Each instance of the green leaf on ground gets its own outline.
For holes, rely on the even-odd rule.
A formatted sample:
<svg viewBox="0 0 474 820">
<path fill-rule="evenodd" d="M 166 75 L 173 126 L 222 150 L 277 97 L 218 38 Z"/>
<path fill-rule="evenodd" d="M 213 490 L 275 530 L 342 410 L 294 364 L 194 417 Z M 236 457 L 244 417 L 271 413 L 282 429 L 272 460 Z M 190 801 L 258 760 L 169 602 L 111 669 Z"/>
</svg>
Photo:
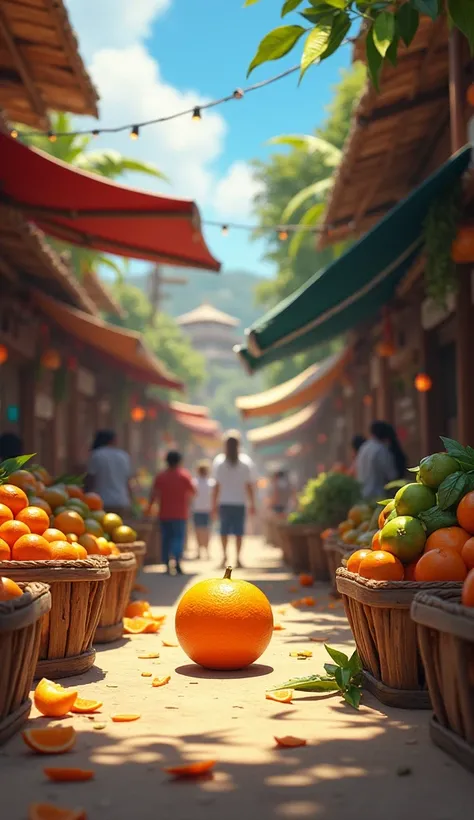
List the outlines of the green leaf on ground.
<svg viewBox="0 0 474 820">
<path fill-rule="evenodd" d="M 326 692 L 337 691 L 339 687 L 332 676 L 311 675 L 311 676 L 295 678 L 277 686 L 271 688 L 269 691 L 276 691 L 280 689 L 292 689 L 297 691 L 318 692 Z"/>
<path fill-rule="evenodd" d="M 276 60 L 286 55 L 294 46 L 307 29 L 296 25 L 289 25 L 275 28 L 263 38 L 251 63 L 247 72 L 247 77 L 258 66 L 268 61 Z"/>
<path fill-rule="evenodd" d="M 349 685 L 344 693 L 344 700 L 355 709 L 359 708 L 362 695 L 362 691 L 360 687 L 353 685 Z"/>
<path fill-rule="evenodd" d="M 349 659 L 347 655 L 325 644 L 325 648 L 328 653 L 334 662 L 339 667 L 344 667 L 349 663 Z"/>
</svg>

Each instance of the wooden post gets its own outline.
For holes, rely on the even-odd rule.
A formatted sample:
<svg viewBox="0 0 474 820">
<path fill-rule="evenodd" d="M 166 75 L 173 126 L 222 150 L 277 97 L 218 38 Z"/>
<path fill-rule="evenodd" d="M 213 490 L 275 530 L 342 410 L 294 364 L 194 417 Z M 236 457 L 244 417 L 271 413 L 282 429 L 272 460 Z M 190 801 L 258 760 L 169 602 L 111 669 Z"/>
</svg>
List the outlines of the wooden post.
<svg viewBox="0 0 474 820">
<path fill-rule="evenodd" d="M 465 52 L 466 42 L 462 34 L 457 28 L 453 28 L 449 37 L 449 91 L 450 113 L 451 147 L 452 153 L 456 153 L 467 143 L 467 134 L 465 112 L 465 77 L 463 65 L 463 56 Z"/>
</svg>

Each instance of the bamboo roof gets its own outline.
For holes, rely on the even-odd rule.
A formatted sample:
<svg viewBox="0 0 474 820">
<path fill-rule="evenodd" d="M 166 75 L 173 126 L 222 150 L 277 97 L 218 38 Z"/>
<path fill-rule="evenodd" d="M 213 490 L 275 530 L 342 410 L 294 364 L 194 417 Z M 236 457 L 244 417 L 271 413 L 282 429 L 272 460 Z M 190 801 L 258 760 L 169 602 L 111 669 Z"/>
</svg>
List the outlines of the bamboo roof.
<svg viewBox="0 0 474 820">
<path fill-rule="evenodd" d="M 79 52 L 77 38 L 71 26 L 63 0 L 0 0 L 0 105 L 10 120 L 43 130 L 49 128 L 48 110 L 68 111 L 75 114 L 98 116 L 97 103 L 98 95 L 86 70 Z"/>
<path fill-rule="evenodd" d="M 203 304 L 189 312 L 178 317 L 177 321 L 180 326 L 187 326 L 205 323 L 209 323 L 222 325 L 230 327 L 235 327 L 239 325 L 239 320 L 221 311 L 208 303 Z"/>
<path fill-rule="evenodd" d="M 446 19 L 441 18 L 434 22 L 423 15 L 417 34 L 409 47 L 400 44 L 398 66 L 386 65 L 381 72 L 379 93 L 368 83 L 354 113 L 352 127 L 346 142 L 342 161 L 337 172 L 325 216 L 323 233 L 320 242 L 321 246 L 354 234 L 363 233 L 375 223 L 431 171 L 430 165 L 435 149 L 446 132 L 449 120 L 448 47 L 448 29 Z M 355 59 L 362 59 L 364 47 L 363 39 L 359 39 L 355 47 Z M 439 164 L 447 158 L 449 153 L 439 158 Z"/>
</svg>

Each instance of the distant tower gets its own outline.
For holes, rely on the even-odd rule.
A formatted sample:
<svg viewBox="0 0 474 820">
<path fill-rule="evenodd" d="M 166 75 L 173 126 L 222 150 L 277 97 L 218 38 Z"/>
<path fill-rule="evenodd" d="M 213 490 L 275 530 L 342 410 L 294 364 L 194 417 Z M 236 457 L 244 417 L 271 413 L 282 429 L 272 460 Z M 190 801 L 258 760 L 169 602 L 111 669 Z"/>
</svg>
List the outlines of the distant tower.
<svg viewBox="0 0 474 820">
<path fill-rule="evenodd" d="M 190 338 L 193 347 L 201 353 L 209 364 L 217 364 L 226 367 L 230 366 L 238 367 L 238 358 L 233 352 L 233 346 L 239 342 L 239 337 L 235 330 L 240 323 L 238 319 L 222 312 L 208 303 L 203 303 L 201 306 L 176 318 L 182 329 Z"/>
</svg>

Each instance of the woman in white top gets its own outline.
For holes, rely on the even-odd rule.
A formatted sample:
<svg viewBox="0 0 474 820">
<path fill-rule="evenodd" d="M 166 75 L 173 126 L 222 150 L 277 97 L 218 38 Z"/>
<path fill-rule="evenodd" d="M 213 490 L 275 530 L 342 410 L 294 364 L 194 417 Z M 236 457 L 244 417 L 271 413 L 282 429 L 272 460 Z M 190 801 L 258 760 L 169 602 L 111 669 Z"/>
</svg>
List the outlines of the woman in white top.
<svg viewBox="0 0 474 820">
<path fill-rule="evenodd" d="M 196 491 L 193 504 L 193 519 L 198 549 L 198 557 L 200 557 L 200 552 L 203 548 L 207 559 L 210 534 L 210 523 L 212 507 L 212 489 L 215 483 L 213 478 L 209 477 L 209 467 L 208 463 L 203 461 L 198 465 L 197 472 L 197 476 L 193 481 Z"/>
<path fill-rule="evenodd" d="M 240 453 L 240 434 L 236 431 L 230 431 L 225 437 L 225 452 L 215 458 L 213 466 L 213 474 L 215 481 L 215 486 L 213 492 L 213 516 L 219 515 L 221 540 L 223 551 L 222 567 L 227 566 L 227 553 L 228 537 L 234 535 L 236 540 L 236 568 L 241 567 L 240 556 L 245 528 L 246 507 L 248 503 L 248 511 L 251 516 L 255 515 L 255 470 L 253 462 L 247 455 Z"/>
</svg>

